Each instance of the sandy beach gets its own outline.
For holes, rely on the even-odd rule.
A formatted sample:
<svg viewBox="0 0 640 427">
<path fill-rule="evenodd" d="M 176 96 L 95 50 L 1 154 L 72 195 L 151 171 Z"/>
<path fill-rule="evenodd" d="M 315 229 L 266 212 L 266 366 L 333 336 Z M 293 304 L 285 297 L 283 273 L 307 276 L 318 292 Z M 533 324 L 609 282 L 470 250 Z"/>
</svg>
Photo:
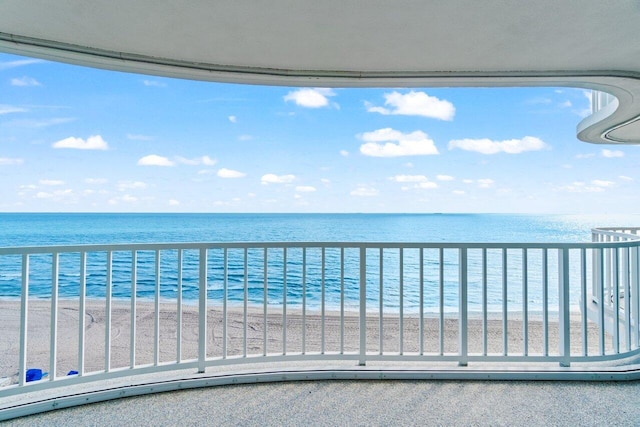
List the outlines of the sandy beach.
<svg viewBox="0 0 640 427">
<path fill-rule="evenodd" d="M 269 307 L 266 319 L 266 344 L 264 338 L 265 321 L 262 308 L 250 307 L 247 311 L 246 339 L 248 355 L 262 355 L 265 350 L 270 354 L 283 354 L 283 318 L 282 307 Z M 27 366 L 49 371 L 51 316 L 51 301 L 29 300 Z M 56 375 L 60 376 L 78 368 L 79 306 L 77 301 L 59 300 L 57 329 L 58 339 Z M 18 301 L 0 301 L 0 348 L 4 349 L 0 354 L 0 378 L 14 382 L 18 377 L 20 305 Z M 302 352 L 303 322 L 306 353 L 320 353 L 322 349 L 322 319 L 318 310 L 308 311 L 304 322 L 300 309 L 288 309 L 286 315 L 286 350 L 287 354 Z M 87 300 L 85 319 L 85 372 L 101 371 L 105 369 L 105 301 Z M 131 311 L 129 302 L 113 301 L 111 313 L 111 330 L 110 365 L 112 369 L 130 366 Z M 153 363 L 155 358 L 155 326 L 154 303 L 139 300 L 136 305 L 136 335 L 135 356 L 137 365 Z M 161 303 L 159 318 L 159 341 L 158 354 L 160 363 L 177 361 L 177 308 L 175 303 Z M 197 358 L 198 330 L 198 306 L 183 305 L 181 328 L 181 360 Z M 244 314 L 241 307 L 229 307 L 227 315 L 227 357 L 242 356 L 244 352 Z M 208 307 L 207 318 L 207 357 L 223 357 L 223 307 Z M 340 312 L 327 312 L 324 323 L 324 353 L 336 353 L 341 351 L 340 329 L 341 323 Z M 397 316 L 385 315 L 383 319 L 382 338 L 383 352 L 391 354 L 400 352 L 400 323 Z M 419 319 L 417 314 L 405 315 L 402 328 L 404 354 L 419 352 Z M 440 350 L 439 317 L 430 315 L 425 317 L 423 329 L 424 354 L 438 354 Z M 346 312 L 344 318 L 344 337 L 342 350 L 346 353 L 357 351 L 359 342 L 359 324 L 357 313 Z M 519 355 L 523 353 L 523 326 L 520 314 L 509 314 L 513 318 L 508 321 L 508 354 Z M 487 328 L 488 353 L 503 354 L 503 327 L 501 319 L 490 319 Z M 539 354 L 543 353 L 543 322 L 533 317 L 528 322 L 528 354 Z M 444 353 L 458 353 L 458 320 L 447 314 L 444 323 Z M 473 315 L 469 322 L 468 353 L 483 353 L 482 320 Z M 367 352 L 380 352 L 380 331 L 378 315 L 371 313 L 367 318 Z M 582 352 L 582 332 L 579 318 L 572 318 L 571 332 L 572 354 Z M 548 329 L 549 354 L 557 354 L 558 332 L 557 317 L 551 316 Z M 588 334 L 589 352 L 597 352 L 597 328 L 589 322 Z"/>
</svg>

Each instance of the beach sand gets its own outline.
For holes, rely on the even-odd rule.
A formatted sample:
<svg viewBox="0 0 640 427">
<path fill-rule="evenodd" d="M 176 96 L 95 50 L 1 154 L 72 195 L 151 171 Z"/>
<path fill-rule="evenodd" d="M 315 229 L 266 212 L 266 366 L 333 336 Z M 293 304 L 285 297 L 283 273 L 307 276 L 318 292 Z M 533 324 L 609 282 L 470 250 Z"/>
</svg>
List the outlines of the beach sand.
<svg viewBox="0 0 640 427">
<path fill-rule="evenodd" d="M 321 353 L 323 344 L 325 353 L 356 353 L 359 345 L 359 321 L 356 313 L 346 312 L 344 318 L 344 338 L 341 349 L 340 333 L 341 323 L 340 312 L 327 311 L 324 323 L 324 341 L 322 319 L 318 310 L 308 310 L 305 322 L 305 353 Z M 283 354 L 283 318 L 282 307 L 269 307 L 266 319 L 267 338 L 266 344 L 264 339 L 265 321 L 262 307 L 250 307 L 247 311 L 246 339 L 247 355 L 262 355 L 265 350 L 270 354 Z M 29 300 L 27 368 L 39 368 L 46 372 L 50 371 L 51 302 L 43 300 Z M 78 370 L 79 314 L 79 301 L 59 300 L 57 331 L 58 336 L 56 376 L 63 376 L 72 370 Z M 0 349 L 0 377 L 5 383 L 17 381 L 19 353 L 20 303 L 16 301 L 0 301 Z M 85 319 L 85 373 L 105 370 L 105 301 L 87 300 Z M 112 305 L 111 330 L 110 365 L 112 369 L 128 367 L 130 363 L 131 311 L 129 302 L 114 301 Z M 136 305 L 136 330 L 135 361 L 137 365 L 155 363 L 155 329 L 156 319 L 153 302 L 138 301 Z M 160 303 L 158 353 L 159 363 L 177 361 L 177 311 L 175 303 Z M 198 329 L 198 306 L 183 305 L 181 328 L 181 360 L 197 359 Z M 242 356 L 244 352 L 244 315 L 242 307 L 228 307 L 227 322 L 227 357 Z M 207 357 L 223 357 L 223 307 L 208 307 L 207 318 Z M 286 316 L 286 353 L 302 353 L 303 319 L 300 309 L 288 309 Z M 400 323 L 397 315 L 385 315 L 383 319 L 382 342 L 384 354 L 398 354 L 400 350 Z M 423 330 L 423 349 L 425 354 L 440 354 L 440 332 L 438 315 L 425 315 Z M 419 352 L 419 319 L 417 313 L 404 317 L 402 329 L 402 350 L 406 354 Z M 523 355 L 523 324 L 520 314 L 510 313 L 508 324 L 508 354 Z M 443 353 L 458 354 L 458 320 L 448 313 L 444 320 Z M 528 354 L 543 354 L 543 324 L 541 319 L 531 316 L 528 323 Z M 489 353 L 503 354 L 503 325 L 501 319 L 489 319 L 487 329 L 487 348 Z M 482 321 L 477 315 L 469 319 L 468 346 L 470 353 L 483 353 Z M 367 315 L 367 351 L 374 354 L 380 352 L 380 333 L 379 322 L 376 312 Z M 578 314 L 572 317 L 571 332 L 571 354 L 581 354 L 583 342 L 580 319 Z M 556 314 L 550 316 L 548 328 L 548 353 L 558 355 L 558 323 Z M 598 329 L 593 323 L 588 323 L 587 339 L 590 355 L 598 352 Z"/>
</svg>

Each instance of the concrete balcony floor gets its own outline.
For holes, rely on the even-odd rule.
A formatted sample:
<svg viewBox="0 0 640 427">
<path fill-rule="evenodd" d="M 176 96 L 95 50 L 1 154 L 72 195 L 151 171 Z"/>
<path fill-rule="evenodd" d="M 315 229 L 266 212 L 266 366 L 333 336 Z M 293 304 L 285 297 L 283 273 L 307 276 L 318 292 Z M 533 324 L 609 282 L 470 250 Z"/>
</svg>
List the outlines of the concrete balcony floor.
<svg viewBox="0 0 640 427">
<path fill-rule="evenodd" d="M 257 425 L 265 426 L 302 425 L 508 425 L 566 425 L 597 426 L 608 425 L 627 426 L 636 425 L 640 417 L 640 382 L 533 382 L 511 381 L 500 382 L 468 381 L 310 381 L 300 382 L 224 386 L 155 394 L 121 399 L 34 415 L 8 421 L 11 426 L 91 425 L 167 426 L 174 425 Z"/>
</svg>

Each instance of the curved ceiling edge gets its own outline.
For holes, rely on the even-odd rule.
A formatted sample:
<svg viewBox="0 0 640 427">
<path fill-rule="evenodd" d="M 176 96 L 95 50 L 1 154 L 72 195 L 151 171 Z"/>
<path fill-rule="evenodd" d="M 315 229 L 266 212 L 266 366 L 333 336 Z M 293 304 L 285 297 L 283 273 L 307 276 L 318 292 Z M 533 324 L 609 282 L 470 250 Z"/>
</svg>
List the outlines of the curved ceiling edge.
<svg viewBox="0 0 640 427">
<path fill-rule="evenodd" d="M 640 74 L 635 72 L 617 71 L 598 72 L 578 71 L 556 71 L 538 72 L 516 71 L 490 72 L 367 72 L 332 70 L 296 70 L 256 68 L 240 66 L 195 63 L 103 50 L 46 40 L 34 39 L 0 32 L 0 51 L 78 65 L 118 71 L 185 79 L 231 83 L 285 86 L 353 87 L 484 87 L 549 86 L 577 87 L 602 91 L 614 95 L 619 101 L 617 106 L 608 106 L 581 121 L 577 126 L 577 137 L 584 142 L 607 144 L 629 144 L 640 143 L 640 131 L 625 132 L 620 130 L 640 122 Z M 624 134 L 624 138 L 617 137 L 618 134 Z"/>
</svg>

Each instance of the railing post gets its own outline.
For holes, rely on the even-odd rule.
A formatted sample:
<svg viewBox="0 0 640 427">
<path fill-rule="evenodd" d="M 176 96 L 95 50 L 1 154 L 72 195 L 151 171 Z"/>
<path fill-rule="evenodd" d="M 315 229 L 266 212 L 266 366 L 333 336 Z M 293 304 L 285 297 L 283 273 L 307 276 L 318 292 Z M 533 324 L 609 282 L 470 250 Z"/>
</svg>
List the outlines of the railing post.
<svg viewBox="0 0 640 427">
<path fill-rule="evenodd" d="M 459 362 L 459 366 L 467 366 L 468 362 L 468 313 L 467 294 L 468 282 L 467 267 L 467 248 L 460 248 L 459 253 Z"/>
<path fill-rule="evenodd" d="M 597 295 L 598 301 L 598 324 L 600 329 L 599 334 L 599 348 L 601 356 L 605 354 L 605 332 L 606 328 L 605 319 L 605 305 L 604 288 L 605 284 L 604 273 L 604 264 L 605 248 L 597 249 L 597 261 L 596 266 L 597 276 L 596 280 L 598 284 L 598 291 Z"/>
<path fill-rule="evenodd" d="M 566 247 L 559 250 L 558 268 L 559 278 L 558 282 L 559 286 L 559 354 L 561 358 L 560 367 L 570 367 L 570 323 L 569 272 L 569 251 Z"/>
<path fill-rule="evenodd" d="M 199 254 L 199 314 L 198 355 L 198 373 L 205 373 L 207 331 L 207 248 L 201 248 Z"/>
<path fill-rule="evenodd" d="M 601 266 L 598 260 L 598 252 L 595 248 L 592 251 L 592 281 L 591 302 L 597 301 L 598 305 L 601 305 L 603 302 L 597 297 L 600 284 L 599 281 L 601 270 Z M 598 234 L 592 231 L 592 242 L 596 243 L 600 241 L 599 240 Z"/>
<path fill-rule="evenodd" d="M 50 336 L 50 361 L 49 368 L 50 372 L 49 377 L 50 382 L 56 380 L 57 364 L 57 354 L 58 328 L 57 330 L 58 322 L 58 303 L 59 279 L 58 275 L 59 265 L 59 254 L 55 251 L 52 255 L 52 268 L 51 281 L 52 285 L 51 298 L 51 313 Z"/>
<path fill-rule="evenodd" d="M 85 250 L 80 253 L 80 268 L 79 311 L 78 315 L 79 319 L 79 328 L 78 332 L 79 336 L 78 343 L 78 376 L 84 376 L 85 356 L 85 348 L 86 318 L 85 320 L 86 312 L 86 289 L 87 273 L 87 254 Z"/>
<path fill-rule="evenodd" d="M 632 307 L 632 326 L 634 347 L 638 347 L 640 342 L 639 319 L 639 303 L 640 301 L 638 292 L 640 291 L 639 280 L 638 247 L 631 247 L 631 293 L 630 297 L 632 297 L 631 303 Z"/>
<path fill-rule="evenodd" d="M 359 348 L 360 346 L 359 355 L 359 366 L 366 366 L 366 291 L 366 247 L 362 246 L 360 248 L 360 270 L 359 309 L 359 325 L 360 340 Z"/>
<path fill-rule="evenodd" d="M 620 270 L 618 248 L 614 246 L 610 249 L 611 253 L 610 271 L 611 281 L 611 297 L 613 305 L 612 322 L 612 336 L 614 351 L 617 355 L 620 351 L 620 305 L 619 307 L 620 300 L 619 296 L 620 278 Z"/>
<path fill-rule="evenodd" d="M 22 386 L 26 384 L 27 355 L 28 311 L 29 285 L 29 255 L 25 254 L 22 257 L 21 298 L 20 321 L 19 366 L 19 385 Z"/>
</svg>

